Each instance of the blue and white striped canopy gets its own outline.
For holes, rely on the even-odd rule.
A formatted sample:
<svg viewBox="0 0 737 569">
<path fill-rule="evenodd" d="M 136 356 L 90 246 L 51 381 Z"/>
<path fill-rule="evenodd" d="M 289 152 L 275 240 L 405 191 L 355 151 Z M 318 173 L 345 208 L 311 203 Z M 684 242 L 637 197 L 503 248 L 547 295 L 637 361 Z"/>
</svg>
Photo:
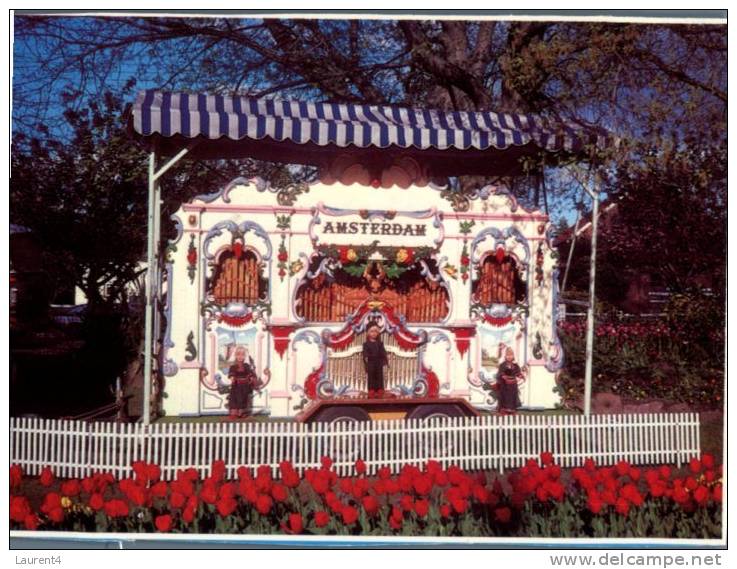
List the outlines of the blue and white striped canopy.
<svg viewBox="0 0 737 569">
<path fill-rule="evenodd" d="M 328 147 L 343 149 L 406 149 L 411 152 L 430 151 L 435 155 L 440 151 L 463 151 L 478 155 L 480 151 L 501 151 L 509 149 L 517 156 L 522 154 L 521 147 L 527 147 L 525 154 L 533 152 L 577 154 L 588 145 L 604 147 L 610 142 L 605 133 L 574 127 L 569 124 L 554 124 L 532 115 L 486 112 L 446 112 L 430 109 L 412 109 L 393 106 L 321 103 L 233 96 L 179 93 L 150 90 L 140 92 L 132 110 L 131 125 L 134 134 L 142 138 L 154 137 L 164 141 L 168 139 L 197 139 L 228 144 L 233 149 L 233 142 L 259 141 L 263 144 L 276 143 L 293 155 L 296 145 L 303 145 L 299 150 L 315 156 L 316 150 L 329 151 Z"/>
</svg>

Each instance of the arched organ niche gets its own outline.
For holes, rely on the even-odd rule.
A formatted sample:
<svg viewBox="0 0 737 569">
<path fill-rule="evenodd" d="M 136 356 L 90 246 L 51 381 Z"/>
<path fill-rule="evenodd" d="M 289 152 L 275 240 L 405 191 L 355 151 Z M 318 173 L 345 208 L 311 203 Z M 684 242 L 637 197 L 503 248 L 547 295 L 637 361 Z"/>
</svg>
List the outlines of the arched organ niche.
<svg viewBox="0 0 737 569">
<path fill-rule="evenodd" d="M 363 344 L 367 339 L 367 334 L 365 330 L 353 338 L 349 345 L 339 348 L 329 348 L 328 353 L 326 377 L 337 387 L 347 386 L 350 391 L 367 391 L 367 380 L 362 357 Z M 384 379 L 385 391 L 396 390 L 401 386 L 410 385 L 414 382 L 421 370 L 418 350 L 402 348 L 392 333 L 383 332 L 380 336 L 380 340 L 384 343 L 387 354 L 388 366 L 384 372 Z"/>
<path fill-rule="evenodd" d="M 472 283 L 472 300 L 482 306 L 490 306 L 496 304 L 515 305 L 525 303 L 527 286 L 520 276 L 518 263 L 512 255 L 491 252 L 483 257 L 478 267 L 477 277 Z"/>
<path fill-rule="evenodd" d="M 403 315 L 407 322 L 424 323 L 443 321 L 449 314 L 449 296 L 447 287 L 439 275 L 436 261 L 429 258 L 417 261 L 405 268 L 381 259 L 367 259 L 345 264 L 341 264 L 322 255 L 316 255 L 305 278 L 297 290 L 296 310 L 298 317 L 308 322 L 342 322 L 352 315 L 366 300 L 381 302 L 391 307 L 395 313 Z"/>
<path fill-rule="evenodd" d="M 262 263 L 254 251 L 240 247 L 236 244 L 219 255 L 214 265 L 213 272 L 208 284 L 208 294 L 214 302 L 222 306 L 226 306 L 231 303 L 240 303 L 248 305 L 253 305 L 266 298 L 268 290 L 268 281 L 262 276 L 263 270 Z"/>
</svg>

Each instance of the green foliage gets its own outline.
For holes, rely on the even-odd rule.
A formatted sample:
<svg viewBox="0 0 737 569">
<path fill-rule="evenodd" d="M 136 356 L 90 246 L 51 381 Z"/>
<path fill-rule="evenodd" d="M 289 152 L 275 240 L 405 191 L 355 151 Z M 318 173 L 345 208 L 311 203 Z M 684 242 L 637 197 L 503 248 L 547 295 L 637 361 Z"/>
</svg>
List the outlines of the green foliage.
<svg viewBox="0 0 737 569">
<path fill-rule="evenodd" d="M 724 401 L 724 330 L 718 305 L 709 297 L 693 302 L 684 302 L 683 297 L 674 297 L 668 309 L 668 320 L 664 323 L 643 322 L 625 323 L 611 319 L 599 322 L 594 340 L 593 387 L 595 392 L 612 392 L 631 400 L 655 399 L 721 408 Z M 566 356 L 566 365 L 559 377 L 558 389 L 565 401 L 577 401 L 583 396 L 583 388 L 586 344 L 583 323 L 575 326 L 564 325 L 559 332 Z M 705 306 L 711 306 L 714 311 L 712 320 L 705 320 L 710 311 Z"/>
</svg>

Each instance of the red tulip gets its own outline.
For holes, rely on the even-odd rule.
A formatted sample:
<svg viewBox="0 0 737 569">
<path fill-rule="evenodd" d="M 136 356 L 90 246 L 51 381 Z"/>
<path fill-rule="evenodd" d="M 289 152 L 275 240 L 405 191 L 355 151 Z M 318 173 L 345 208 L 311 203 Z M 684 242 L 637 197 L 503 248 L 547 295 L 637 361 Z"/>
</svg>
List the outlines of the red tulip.
<svg viewBox="0 0 737 569">
<path fill-rule="evenodd" d="M 360 459 L 357 459 L 355 463 L 355 469 L 357 474 L 359 475 L 363 475 L 366 473 L 367 469 L 366 465 L 364 461 Z"/>
<path fill-rule="evenodd" d="M 432 479 L 427 475 L 419 475 L 414 479 L 413 485 L 415 492 L 420 496 L 426 496 L 431 492 L 433 485 Z"/>
<path fill-rule="evenodd" d="M 288 491 L 286 487 L 282 484 L 278 483 L 274 483 L 271 490 L 271 494 L 274 499 L 278 502 L 285 502 L 288 497 Z"/>
<path fill-rule="evenodd" d="M 668 480 L 669 479 L 671 474 L 671 470 L 669 466 L 665 465 L 659 467 L 658 471 L 660 475 L 664 480 Z"/>
<path fill-rule="evenodd" d="M 375 496 L 368 495 L 363 498 L 361 502 L 365 511 L 369 515 L 373 515 L 377 513 L 379 508 L 379 504 Z"/>
<path fill-rule="evenodd" d="M 75 479 L 71 479 L 62 483 L 61 488 L 61 494 L 72 497 L 76 496 L 80 493 L 81 489 L 81 485 L 79 480 Z"/>
<path fill-rule="evenodd" d="M 560 482 L 556 481 L 552 481 L 547 484 L 547 490 L 552 498 L 557 501 L 562 501 L 564 497 L 565 493 L 565 488 Z"/>
<path fill-rule="evenodd" d="M 510 508 L 506 507 L 495 508 L 495 520 L 503 524 L 510 522 L 512 512 L 511 512 Z"/>
<path fill-rule="evenodd" d="M 47 514 L 53 509 L 61 507 L 61 496 L 55 492 L 51 492 L 45 495 L 43 503 L 41 507 L 41 511 Z"/>
<path fill-rule="evenodd" d="M 236 510 L 237 506 L 237 501 L 233 498 L 221 498 L 216 504 L 216 508 L 221 517 L 226 517 L 232 514 Z"/>
<path fill-rule="evenodd" d="M 692 473 L 696 474 L 700 472 L 702 467 L 701 461 L 697 458 L 693 457 L 689 462 L 689 468 Z"/>
<path fill-rule="evenodd" d="M 672 496 L 674 501 L 682 505 L 686 503 L 689 499 L 689 495 L 683 487 L 679 486 L 674 488 Z"/>
<path fill-rule="evenodd" d="M 32 513 L 32 510 L 29 502 L 27 498 L 23 496 L 10 496 L 10 520 L 20 523 L 24 522 L 25 518 Z"/>
<path fill-rule="evenodd" d="M 105 513 L 110 517 L 125 517 L 129 515 L 129 508 L 127 503 L 122 500 L 118 499 L 113 499 L 104 504 Z"/>
<path fill-rule="evenodd" d="M 447 486 L 449 482 L 447 474 L 441 470 L 442 471 L 435 472 L 434 477 L 434 485 L 442 487 Z"/>
<path fill-rule="evenodd" d="M 468 502 L 464 499 L 457 499 L 452 501 L 451 505 L 456 513 L 461 514 L 465 512 L 468 506 Z"/>
<path fill-rule="evenodd" d="M 341 513 L 344 524 L 349 525 L 353 524 L 358 518 L 358 510 L 351 506 L 346 505 L 342 509 Z"/>
<path fill-rule="evenodd" d="M 697 504 L 702 505 L 706 504 L 709 499 L 709 490 L 704 486 L 699 485 L 693 493 L 693 497 Z"/>
<path fill-rule="evenodd" d="M 415 502 L 414 506 L 414 510 L 417 515 L 418 516 L 423 518 L 427 516 L 429 509 L 429 502 L 424 499 L 420 499 Z"/>
<path fill-rule="evenodd" d="M 26 530 L 33 531 L 37 530 L 40 521 L 38 517 L 35 513 L 30 513 L 23 519 L 24 526 Z"/>
<path fill-rule="evenodd" d="M 386 492 L 387 494 L 392 495 L 398 494 L 400 491 L 400 484 L 396 479 L 390 478 L 385 482 Z"/>
<path fill-rule="evenodd" d="M 405 494 L 400 500 L 400 504 L 401 508 L 405 511 L 410 511 L 414 510 L 414 501 L 411 495 Z"/>
<path fill-rule="evenodd" d="M 223 480 L 225 476 L 226 470 L 226 466 L 224 460 L 214 460 L 211 466 L 211 478 L 216 481 L 219 482 Z"/>
<path fill-rule="evenodd" d="M 597 494 L 594 493 L 589 496 L 587 503 L 588 508 L 594 515 L 599 514 L 603 506 L 603 503 L 601 499 Z"/>
<path fill-rule="evenodd" d="M 442 504 L 440 507 L 440 512 L 441 516 L 445 518 L 449 518 L 451 514 L 451 510 L 449 505 L 447 504 Z"/>
<path fill-rule="evenodd" d="M 9 480 L 10 480 L 9 484 L 11 489 L 18 488 L 21 484 L 23 476 L 23 468 L 19 465 L 15 464 L 10 466 Z"/>
<path fill-rule="evenodd" d="M 542 452 L 540 455 L 541 463 L 546 466 L 549 465 L 553 464 L 554 460 L 552 453 L 545 451 L 547 452 Z"/>
<path fill-rule="evenodd" d="M 195 517 L 196 509 L 188 506 L 183 510 L 182 515 L 182 519 L 185 523 L 189 524 L 193 522 Z"/>
<path fill-rule="evenodd" d="M 288 522 L 289 532 L 293 534 L 298 534 L 302 533 L 303 527 L 303 519 L 300 513 L 291 513 L 288 518 Z"/>
<path fill-rule="evenodd" d="M 616 511 L 623 516 L 627 516 L 629 512 L 630 506 L 630 502 L 621 497 L 616 501 L 615 507 Z"/>
<path fill-rule="evenodd" d="M 98 493 L 93 493 L 90 497 L 88 502 L 91 509 L 95 511 L 101 510 L 104 506 L 104 498 L 102 494 Z"/>
<path fill-rule="evenodd" d="M 94 492 L 96 485 L 97 487 L 96 481 L 94 477 L 89 476 L 82 479 L 81 484 L 83 491 L 90 494 Z"/>
<path fill-rule="evenodd" d="M 623 460 L 621 460 L 617 463 L 616 467 L 616 471 L 619 476 L 623 476 L 627 475 L 630 469 L 630 465 L 627 461 Z"/>
<path fill-rule="evenodd" d="M 175 508 L 179 508 L 183 507 L 186 502 L 187 498 L 185 495 L 178 492 L 172 492 L 169 498 L 169 503 L 170 507 Z"/>
<path fill-rule="evenodd" d="M 562 470 L 560 466 L 553 464 L 544 469 L 549 479 L 554 480 L 559 479 L 562 473 Z"/>
<path fill-rule="evenodd" d="M 282 474 L 282 481 L 285 486 L 289 488 L 296 488 L 300 482 L 300 478 L 298 474 L 294 471 L 288 471 Z"/>
<path fill-rule="evenodd" d="M 314 515 L 315 525 L 320 528 L 325 526 L 330 522 L 330 517 L 328 513 L 324 511 L 317 511 Z"/>
<path fill-rule="evenodd" d="M 721 484 L 717 484 L 713 489 L 713 495 L 715 502 L 720 503 L 722 502 L 722 486 Z"/>
<path fill-rule="evenodd" d="M 442 465 L 438 461 L 434 460 L 427 460 L 425 467 L 425 471 L 430 474 L 434 474 L 438 472 L 442 471 Z"/>
<path fill-rule="evenodd" d="M 324 456 L 320 458 L 321 464 L 324 469 L 328 470 L 332 467 L 333 462 L 331 458 L 326 456 Z"/>
<path fill-rule="evenodd" d="M 378 478 L 382 480 L 388 480 L 391 476 L 391 471 L 389 467 L 382 467 L 378 469 L 377 474 Z"/>
<path fill-rule="evenodd" d="M 210 504 L 214 504 L 217 500 L 218 490 L 217 486 L 213 483 L 205 483 L 200 491 L 199 495 L 202 500 L 206 503 Z"/>
<path fill-rule="evenodd" d="M 259 495 L 256 501 L 256 509 L 260 514 L 264 515 L 268 514 L 271 510 L 273 502 L 270 496 L 261 494 L 263 495 Z"/>
<path fill-rule="evenodd" d="M 620 492 L 621 496 L 628 500 L 629 502 L 638 507 L 642 505 L 644 501 L 644 499 L 640 493 L 635 485 L 630 483 L 624 486 Z"/>
<path fill-rule="evenodd" d="M 146 464 L 146 472 L 149 482 L 157 482 L 160 478 L 161 474 L 161 470 L 159 466 L 155 464 Z"/>
<path fill-rule="evenodd" d="M 170 532 L 172 525 L 172 519 L 171 515 L 166 514 L 164 515 L 160 515 L 155 518 L 155 526 L 159 532 Z"/>
<path fill-rule="evenodd" d="M 199 475 L 198 471 L 194 468 L 188 468 L 188 469 L 181 471 L 181 476 L 186 479 L 192 482 L 199 480 Z"/>
<path fill-rule="evenodd" d="M 48 516 L 51 521 L 55 523 L 59 523 L 63 522 L 65 516 L 62 507 L 58 507 L 50 510 Z"/>
<path fill-rule="evenodd" d="M 701 463 L 705 469 L 712 469 L 714 466 L 714 459 L 713 455 L 706 453 L 708 454 L 703 454 L 701 458 Z"/>
<path fill-rule="evenodd" d="M 44 467 L 40 475 L 39 480 L 42 486 L 47 487 L 51 486 L 53 483 L 55 478 L 52 471 L 50 467 Z"/>
<path fill-rule="evenodd" d="M 479 484 L 476 484 L 473 489 L 473 496 L 479 503 L 484 504 L 488 503 L 489 493 L 487 489 L 483 486 Z"/>
<path fill-rule="evenodd" d="M 157 498 L 166 498 L 168 491 L 168 484 L 164 481 L 159 481 L 151 487 L 150 492 L 151 496 Z"/>
<path fill-rule="evenodd" d="M 353 484 L 351 479 L 347 478 L 342 478 L 339 483 L 339 487 L 341 491 L 347 494 L 350 494 L 352 489 Z"/>
</svg>

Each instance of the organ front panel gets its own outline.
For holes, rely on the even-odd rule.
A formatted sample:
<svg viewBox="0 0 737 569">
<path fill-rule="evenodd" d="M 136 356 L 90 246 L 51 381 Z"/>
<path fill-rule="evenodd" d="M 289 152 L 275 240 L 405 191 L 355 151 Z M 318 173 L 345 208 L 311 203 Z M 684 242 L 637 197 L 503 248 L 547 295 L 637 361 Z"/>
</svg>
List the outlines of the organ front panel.
<svg viewBox="0 0 737 569">
<path fill-rule="evenodd" d="M 248 304 L 256 304 L 265 292 L 266 283 L 261 274 L 261 265 L 253 252 L 245 251 L 238 257 L 231 253 L 224 253 L 215 269 L 210 288 L 210 293 L 216 302 L 222 306 L 232 302 L 236 302 Z"/>
<path fill-rule="evenodd" d="M 423 278 L 413 278 L 411 274 L 404 282 L 401 277 L 395 281 L 388 281 L 380 291 L 372 291 L 359 279 L 348 280 L 341 282 L 339 278 L 330 282 L 319 277 L 303 283 L 298 291 L 296 311 L 299 316 L 310 322 L 342 322 L 367 300 L 379 301 L 391 306 L 394 311 L 405 316 L 408 322 L 438 322 L 447 317 L 449 309 L 449 298 L 446 289 L 433 282 Z"/>
<path fill-rule="evenodd" d="M 367 391 L 367 375 L 363 365 L 362 350 L 363 344 L 366 339 L 366 332 L 356 335 L 349 346 L 342 350 L 330 350 L 328 356 L 326 376 L 336 387 L 349 386 L 350 390 Z M 406 386 L 413 383 L 419 372 L 419 353 L 415 351 L 405 351 L 400 349 L 394 337 L 390 334 L 382 334 L 380 339 L 384 342 L 389 365 L 384 371 L 384 383 L 386 391 L 404 384 Z"/>
<path fill-rule="evenodd" d="M 486 306 L 493 304 L 516 304 L 521 300 L 517 284 L 519 278 L 514 260 L 509 257 L 505 257 L 502 262 L 498 262 L 495 257 L 490 255 L 485 258 L 480 266 L 478 279 L 474 282 L 473 293 L 474 300 L 480 304 Z"/>
</svg>

